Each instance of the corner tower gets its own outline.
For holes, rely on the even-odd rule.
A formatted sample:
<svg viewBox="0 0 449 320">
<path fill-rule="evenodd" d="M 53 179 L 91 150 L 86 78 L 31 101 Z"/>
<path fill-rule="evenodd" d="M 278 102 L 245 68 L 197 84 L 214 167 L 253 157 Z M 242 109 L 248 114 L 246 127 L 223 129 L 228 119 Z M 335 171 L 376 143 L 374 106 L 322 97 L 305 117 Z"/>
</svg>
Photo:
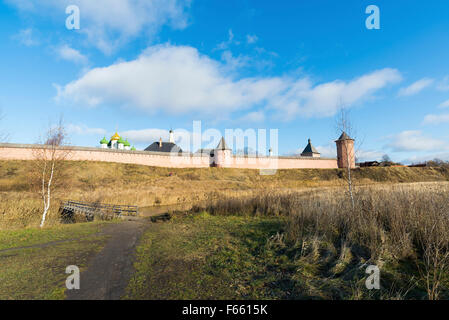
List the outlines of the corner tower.
<svg viewBox="0 0 449 320">
<path fill-rule="evenodd" d="M 312 144 L 311 141 L 310 137 L 308 140 L 308 144 L 307 145 L 301 154 L 302 157 L 310 157 L 319 158 L 320 156 L 320 154 Z"/>
<path fill-rule="evenodd" d="M 355 160 L 354 143 L 354 139 L 350 138 L 344 131 L 339 138 L 335 141 L 337 149 L 337 162 L 339 168 L 355 168 Z"/>
<path fill-rule="evenodd" d="M 217 147 L 214 151 L 214 162 L 216 167 L 229 167 L 231 163 L 232 158 L 231 149 L 228 148 L 224 139 L 224 137 L 222 137 Z"/>
</svg>

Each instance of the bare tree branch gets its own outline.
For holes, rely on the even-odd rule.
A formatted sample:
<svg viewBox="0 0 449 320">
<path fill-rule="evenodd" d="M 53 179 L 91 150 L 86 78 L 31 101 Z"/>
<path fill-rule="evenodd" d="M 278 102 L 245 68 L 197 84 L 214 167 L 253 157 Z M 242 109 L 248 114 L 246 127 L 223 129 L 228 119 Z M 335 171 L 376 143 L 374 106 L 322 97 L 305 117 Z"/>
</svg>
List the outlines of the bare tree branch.
<svg viewBox="0 0 449 320">
<path fill-rule="evenodd" d="M 350 137 L 355 140 L 355 130 L 351 122 L 348 109 L 347 111 L 341 103 L 340 107 L 340 111 L 337 115 L 335 124 L 335 128 L 337 132 L 337 134 L 341 135 L 344 133 Z M 343 148 L 342 146 L 343 155 L 346 159 L 347 169 L 346 167 L 347 173 L 345 178 L 347 183 L 348 192 L 351 202 L 353 210 L 355 208 L 354 191 L 354 183 L 351 170 L 351 165 L 355 160 L 355 155 L 349 147 L 347 142 L 345 142 Z"/>
<path fill-rule="evenodd" d="M 62 118 L 61 116 L 58 125 L 49 127 L 44 138 L 43 143 L 35 146 L 33 153 L 35 164 L 31 173 L 30 181 L 31 185 L 38 193 L 42 200 L 43 208 L 42 217 L 40 227 L 43 227 L 46 221 L 51 204 L 52 196 L 57 192 L 65 188 L 67 180 L 65 176 L 66 167 L 65 162 L 69 157 L 71 153 L 71 149 L 66 144 L 66 134 Z"/>
</svg>

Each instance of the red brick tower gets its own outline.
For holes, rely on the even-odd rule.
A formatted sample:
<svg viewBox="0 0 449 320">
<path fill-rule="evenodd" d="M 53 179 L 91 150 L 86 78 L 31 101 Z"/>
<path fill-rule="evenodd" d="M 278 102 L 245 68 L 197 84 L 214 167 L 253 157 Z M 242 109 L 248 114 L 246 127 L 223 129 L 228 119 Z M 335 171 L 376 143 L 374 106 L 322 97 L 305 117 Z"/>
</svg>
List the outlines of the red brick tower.
<svg viewBox="0 0 449 320">
<path fill-rule="evenodd" d="M 354 139 L 350 138 L 344 131 L 336 142 L 337 150 L 337 162 L 339 168 L 355 168 L 355 160 L 354 143 Z"/>
</svg>

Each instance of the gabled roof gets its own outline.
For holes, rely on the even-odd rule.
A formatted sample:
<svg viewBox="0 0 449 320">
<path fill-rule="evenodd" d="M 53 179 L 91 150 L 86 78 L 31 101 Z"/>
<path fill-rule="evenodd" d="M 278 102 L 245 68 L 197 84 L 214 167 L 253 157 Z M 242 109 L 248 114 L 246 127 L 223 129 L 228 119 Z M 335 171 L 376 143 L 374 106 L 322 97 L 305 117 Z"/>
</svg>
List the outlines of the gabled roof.
<svg viewBox="0 0 449 320">
<path fill-rule="evenodd" d="M 160 152 L 172 152 L 181 153 L 182 151 L 182 149 L 174 143 L 168 142 L 162 142 L 162 146 L 160 146 L 160 142 L 155 142 L 153 143 L 145 149 L 145 151 Z"/>
<path fill-rule="evenodd" d="M 224 137 L 222 137 L 216 149 L 217 150 L 230 150 L 226 144 L 225 139 L 224 141 Z"/>
<path fill-rule="evenodd" d="M 353 139 L 349 137 L 346 133 L 346 132 L 343 131 L 341 135 L 338 139 L 337 141 L 342 140 L 353 140 Z"/>
<path fill-rule="evenodd" d="M 316 149 L 311 143 L 311 139 L 308 139 L 308 143 L 307 145 L 301 154 L 309 154 L 314 153 L 319 154 L 319 153 Z"/>
</svg>

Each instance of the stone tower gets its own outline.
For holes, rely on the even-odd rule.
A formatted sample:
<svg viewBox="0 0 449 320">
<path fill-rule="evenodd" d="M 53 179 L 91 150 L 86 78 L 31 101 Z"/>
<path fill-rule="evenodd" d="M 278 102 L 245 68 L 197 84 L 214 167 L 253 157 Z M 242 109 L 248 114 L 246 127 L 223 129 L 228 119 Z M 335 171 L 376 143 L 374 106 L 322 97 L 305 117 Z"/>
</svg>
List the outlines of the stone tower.
<svg viewBox="0 0 449 320">
<path fill-rule="evenodd" d="M 228 148 L 225 141 L 223 137 L 222 137 L 217 147 L 214 151 L 214 162 L 216 167 L 229 167 L 231 163 L 232 159 L 231 149 Z"/>
<path fill-rule="evenodd" d="M 337 153 L 337 162 L 339 168 L 355 168 L 355 160 L 354 143 L 354 139 L 350 138 L 344 131 L 336 141 Z"/>
<path fill-rule="evenodd" d="M 302 157 L 310 157 L 319 158 L 320 156 L 320 154 L 312 144 L 311 141 L 310 137 L 308 140 L 308 144 L 307 145 L 301 154 Z"/>
</svg>

